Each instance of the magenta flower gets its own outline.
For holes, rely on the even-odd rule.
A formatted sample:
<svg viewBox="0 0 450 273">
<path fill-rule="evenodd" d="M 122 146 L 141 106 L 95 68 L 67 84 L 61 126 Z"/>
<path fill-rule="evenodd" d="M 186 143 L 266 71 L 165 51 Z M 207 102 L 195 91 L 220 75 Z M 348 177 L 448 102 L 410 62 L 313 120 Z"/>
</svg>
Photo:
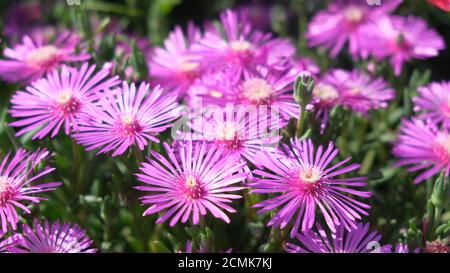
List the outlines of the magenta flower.
<svg viewBox="0 0 450 273">
<path fill-rule="evenodd" d="M 267 225 L 277 227 L 283 229 L 292 221 L 291 238 L 297 233 L 300 227 L 301 231 L 306 231 L 312 228 L 316 217 L 316 208 L 319 208 L 329 228 L 335 233 L 337 225 L 342 225 L 349 229 L 355 229 L 357 220 L 361 219 L 360 214 L 369 215 L 366 211 L 371 207 L 346 195 L 349 194 L 360 197 L 367 198 L 371 196 L 370 192 L 357 190 L 357 188 L 366 186 L 365 177 L 342 178 L 336 178 L 336 176 L 350 172 L 359 168 L 360 164 L 353 164 L 343 167 L 350 159 L 350 157 L 334 165 L 328 166 L 338 153 L 338 150 L 331 141 L 325 150 L 321 145 L 315 150 L 311 140 L 291 139 L 291 149 L 286 145 L 282 146 L 287 153 L 285 156 L 275 156 L 265 153 L 259 161 L 266 170 L 258 169 L 253 172 L 256 178 L 251 184 L 251 193 L 264 194 L 278 194 L 254 205 L 255 208 L 261 208 L 257 213 L 262 214 L 280 207 Z"/>
<path fill-rule="evenodd" d="M 2 231 L 0 231 L 0 253 L 3 253 L 8 252 L 8 249 L 14 246 L 17 242 L 17 241 L 21 239 L 20 235 L 14 235 L 7 238 L 2 239 L 3 234 L 4 235 Z"/>
<path fill-rule="evenodd" d="M 440 82 L 442 83 L 433 82 L 426 86 L 418 88 L 419 96 L 413 98 L 414 105 L 414 109 L 416 112 L 420 112 L 420 118 L 427 121 L 427 122 L 431 122 L 437 125 L 443 125 L 445 128 L 450 129 L 450 81 L 446 82 Z"/>
<path fill-rule="evenodd" d="M 286 244 L 286 251 L 292 253 L 390 253 L 392 246 L 390 245 L 380 245 L 381 235 L 374 231 L 369 234 L 369 224 L 358 223 L 356 229 L 348 231 L 342 226 L 339 226 L 337 232 L 334 234 L 328 234 L 318 223 L 316 226 L 317 232 L 310 230 L 303 233 L 299 233 L 294 235 L 301 245 L 289 243 Z"/>
<path fill-rule="evenodd" d="M 45 73 L 53 70 L 58 67 L 61 63 L 68 62 L 75 62 L 88 60 L 91 56 L 85 53 L 77 54 L 76 49 L 80 42 L 79 37 L 69 32 L 65 32 L 57 37 L 53 43 L 49 43 L 43 39 L 33 39 L 28 36 L 24 36 L 22 40 L 22 44 L 17 45 L 12 48 L 6 48 L 3 53 L 8 59 L 0 60 L 0 78 L 6 81 L 13 82 L 23 82 L 27 83 L 42 77 Z"/>
<path fill-rule="evenodd" d="M 397 243 L 395 249 L 395 253 L 410 253 L 409 246 L 407 244 L 403 243 Z M 414 253 L 420 253 L 420 248 L 416 248 L 414 251 Z"/>
<path fill-rule="evenodd" d="M 134 83 L 129 85 L 124 81 L 121 89 L 114 91 L 106 91 L 101 95 L 98 106 L 94 106 L 89 109 L 88 116 L 84 116 L 79 119 L 80 126 L 77 131 L 73 136 L 78 143 L 86 147 L 88 151 L 100 148 L 98 154 L 113 151 L 112 156 L 120 155 L 133 145 L 136 145 L 141 151 L 148 144 L 148 140 L 155 142 L 159 142 L 155 135 L 167 129 L 175 119 L 179 117 L 181 109 L 176 101 L 176 96 L 162 96 L 163 90 L 158 86 L 152 91 L 150 91 L 150 84 L 141 83 L 137 90 Z"/>
<path fill-rule="evenodd" d="M 101 81 L 108 76 L 107 70 L 102 70 L 94 75 L 95 65 L 89 67 L 86 62 L 79 70 L 68 67 L 63 67 L 61 72 L 54 71 L 45 77 L 34 82 L 23 91 L 17 91 L 13 96 L 11 100 L 12 106 L 10 112 L 12 116 L 20 119 L 9 124 L 15 127 L 24 127 L 15 136 L 19 136 L 25 133 L 39 129 L 33 134 L 33 139 L 37 138 L 41 139 L 50 134 L 52 138 L 56 136 L 64 123 L 64 132 L 69 135 L 72 128 L 77 130 L 78 126 L 77 117 L 86 115 L 86 110 L 91 103 L 97 99 L 97 92 L 104 89 L 117 85 L 119 81 L 117 76 Z"/>
<path fill-rule="evenodd" d="M 194 52 L 202 56 L 202 66 L 217 71 L 224 69 L 230 69 L 230 74 L 238 78 L 245 72 L 249 72 L 253 71 L 260 66 L 268 67 L 272 69 L 283 70 L 286 68 L 286 62 L 295 52 L 295 48 L 289 40 L 276 38 L 272 38 L 271 34 L 253 30 L 247 18 L 247 13 L 243 12 L 237 13 L 230 10 L 226 10 L 220 15 L 221 23 L 225 36 L 224 38 L 220 28 L 209 27 L 203 38 L 197 43 L 192 46 Z"/>
<path fill-rule="evenodd" d="M 19 149 L 10 161 L 10 153 L 4 157 L 0 167 L 0 207 L 1 231 L 7 232 L 9 224 L 15 231 L 19 217 L 15 207 L 28 213 L 31 212 L 29 208 L 23 204 L 23 202 L 38 203 L 42 200 L 48 200 L 42 197 L 38 197 L 34 194 L 56 190 L 54 189 L 63 183 L 58 182 L 42 183 L 41 184 L 35 183 L 36 180 L 46 175 L 54 170 L 54 168 L 47 167 L 34 173 L 36 167 L 49 156 L 49 152 L 45 150 L 39 150 L 33 153 L 27 152 L 23 149 Z"/>
<path fill-rule="evenodd" d="M 365 41 L 368 34 L 366 27 L 369 24 L 377 21 L 395 9 L 403 0 L 397 0 L 385 1 L 381 6 L 369 6 L 366 1 L 356 0 L 338 0 L 331 3 L 325 11 L 321 11 L 313 17 L 308 26 L 308 31 L 306 35 L 310 46 L 322 46 L 327 49 L 331 49 L 330 55 L 334 57 L 338 54 L 347 42 L 349 43 L 349 51 L 352 56 L 356 57 L 360 55 L 367 56 L 368 52 Z"/>
<path fill-rule="evenodd" d="M 12 253 L 94 253 L 98 251 L 96 249 L 90 248 L 93 242 L 87 235 L 85 231 L 81 229 L 77 224 L 73 225 L 69 223 L 65 223 L 61 225 L 59 221 L 54 222 L 53 224 L 49 224 L 47 219 L 42 226 L 38 219 L 34 219 L 33 228 L 25 224 L 23 226 L 23 231 L 21 235 L 21 239 L 13 246 L 8 249 Z"/>
<path fill-rule="evenodd" d="M 175 94 L 184 95 L 192 84 L 200 77 L 202 72 L 200 66 L 201 56 L 192 52 L 191 48 L 192 44 L 198 41 L 202 37 L 199 29 L 192 24 L 189 23 L 187 37 L 184 36 L 181 27 L 177 26 L 174 31 L 170 33 L 168 38 L 164 42 L 164 48 L 155 48 L 154 53 L 151 57 L 150 64 L 150 76 L 154 78 L 158 84 L 162 85 L 167 90 L 174 91 Z"/>
<path fill-rule="evenodd" d="M 447 177 L 450 171 L 450 135 L 447 129 L 440 130 L 433 124 L 425 124 L 422 120 L 416 119 L 411 120 L 413 121 L 403 120 L 398 139 L 393 150 L 393 154 L 399 159 L 395 166 L 409 166 L 408 171 L 412 172 L 424 170 L 421 174 L 414 179 L 414 183 L 418 183 L 427 179 L 440 172 L 444 172 Z"/>
<path fill-rule="evenodd" d="M 164 146 L 170 160 L 153 151 L 151 153 L 156 160 L 148 158 L 148 162 L 143 163 L 137 178 L 147 185 L 135 187 L 139 190 L 150 193 L 141 198 L 143 205 L 151 205 L 143 214 L 148 215 L 160 212 L 167 209 L 156 221 L 158 225 L 171 217 L 170 226 L 174 226 L 180 219 L 183 224 L 192 216 L 192 224 L 198 224 L 200 215 L 206 215 L 208 210 L 215 217 L 229 224 L 230 220 L 223 210 L 232 213 L 237 211 L 228 205 L 232 200 L 241 198 L 240 195 L 229 193 L 244 189 L 239 183 L 243 182 L 248 174 L 243 170 L 244 164 L 238 157 L 228 156 L 221 149 L 208 149 L 205 143 L 194 144 L 189 141 L 184 145 L 180 145 L 177 155 L 168 144 L 164 142 Z"/>
<path fill-rule="evenodd" d="M 241 80 L 234 84 L 229 76 L 225 76 L 222 82 L 217 81 L 217 85 L 212 85 L 205 82 L 207 93 L 200 93 L 196 95 L 201 97 L 203 102 L 208 105 L 212 104 L 217 105 L 224 106 L 228 104 L 249 106 L 266 107 L 268 112 L 275 111 L 286 121 L 292 118 L 298 118 L 299 114 L 299 105 L 294 101 L 293 90 L 293 84 L 295 80 L 296 74 L 290 72 L 284 73 L 276 73 L 273 71 L 259 71 L 261 72 L 249 73 L 244 74 Z"/>
<path fill-rule="evenodd" d="M 317 83 L 313 92 L 313 99 L 312 104 L 316 110 L 316 115 L 321 121 L 321 128 L 323 129 L 328 121 L 328 113 L 334 106 L 341 105 L 349 108 L 353 111 L 366 115 L 370 109 L 386 108 L 388 105 L 388 101 L 392 100 L 395 96 L 395 91 L 387 86 L 386 82 L 381 78 L 374 79 L 367 75 L 356 70 L 351 71 L 347 71 L 340 69 L 331 70 Z"/>
<path fill-rule="evenodd" d="M 420 18 L 412 16 L 405 17 L 395 16 L 389 16 L 376 21 L 369 27 L 367 31 L 374 34 L 372 40 L 376 40 L 376 42 L 367 41 L 372 44 L 371 49 L 372 54 L 378 59 L 389 58 L 390 63 L 394 69 L 395 75 L 400 75 L 402 70 L 403 63 L 415 58 L 420 59 L 424 59 L 437 56 L 440 50 L 445 49 L 445 44 L 442 38 L 435 30 L 428 28 L 426 21 Z"/>
</svg>

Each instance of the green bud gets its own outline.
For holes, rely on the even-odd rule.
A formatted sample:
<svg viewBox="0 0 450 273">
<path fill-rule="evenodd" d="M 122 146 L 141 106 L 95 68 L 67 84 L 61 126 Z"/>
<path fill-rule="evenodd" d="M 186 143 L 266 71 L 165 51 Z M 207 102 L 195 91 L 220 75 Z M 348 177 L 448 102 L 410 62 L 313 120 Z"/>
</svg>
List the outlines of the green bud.
<svg viewBox="0 0 450 273">
<path fill-rule="evenodd" d="M 294 98 L 297 103 L 301 105 L 302 108 L 306 107 L 307 104 L 311 101 L 313 89 L 314 89 L 314 80 L 311 75 L 307 73 L 303 73 L 298 76 L 294 84 Z"/>
<path fill-rule="evenodd" d="M 441 209 L 443 208 L 446 201 L 446 197 L 448 196 L 447 190 L 448 186 L 447 180 L 444 175 L 443 172 L 435 182 L 433 191 L 431 197 L 431 201 L 436 208 Z"/>
</svg>

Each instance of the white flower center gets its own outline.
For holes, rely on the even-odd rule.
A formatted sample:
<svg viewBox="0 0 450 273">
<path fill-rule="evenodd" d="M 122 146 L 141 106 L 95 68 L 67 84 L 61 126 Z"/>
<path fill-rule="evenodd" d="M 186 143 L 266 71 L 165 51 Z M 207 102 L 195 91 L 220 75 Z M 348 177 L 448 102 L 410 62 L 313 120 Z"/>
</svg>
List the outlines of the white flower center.
<svg viewBox="0 0 450 273">
<path fill-rule="evenodd" d="M 245 52 L 249 51 L 252 47 L 252 45 L 248 42 L 244 40 L 235 40 L 237 41 L 232 41 L 230 44 L 231 49 L 236 52 Z"/>
<path fill-rule="evenodd" d="M 12 179 L 10 177 L 6 176 L 0 176 L 0 201 L 1 201 L 3 193 L 5 193 L 10 187 L 12 183 Z"/>
<path fill-rule="evenodd" d="M 328 102 L 335 100 L 338 98 L 339 98 L 339 93 L 337 89 L 332 86 L 327 84 L 320 83 L 315 87 L 313 92 L 315 96 L 319 98 L 321 101 Z"/>
<path fill-rule="evenodd" d="M 347 21 L 354 23 L 360 22 L 362 19 L 364 14 L 361 8 L 354 6 L 350 6 L 345 10 L 344 15 Z"/>
<path fill-rule="evenodd" d="M 72 91 L 70 90 L 64 90 L 60 92 L 56 95 L 56 101 L 61 104 L 65 104 L 65 103 L 69 102 L 72 97 Z"/>
<path fill-rule="evenodd" d="M 314 183 L 318 181 L 322 178 L 322 172 L 319 168 L 312 166 L 304 166 L 300 168 L 299 175 L 300 181 L 308 183 Z"/>
<path fill-rule="evenodd" d="M 190 189 L 192 189 L 197 186 L 197 182 L 195 178 L 191 175 L 188 175 L 186 178 L 186 186 Z"/>
<path fill-rule="evenodd" d="M 261 102 L 268 99 L 274 92 L 274 91 L 272 87 L 266 80 L 258 78 L 254 78 L 248 80 L 243 83 L 243 94 L 245 98 L 251 101 L 256 103 Z"/>
<path fill-rule="evenodd" d="M 216 128 L 216 135 L 218 140 L 234 140 L 236 136 L 237 132 L 236 127 L 231 123 L 226 123 L 222 124 L 219 124 Z"/>
<path fill-rule="evenodd" d="M 194 70 L 198 68 L 199 67 L 199 63 L 195 60 L 199 58 L 198 57 L 194 55 L 187 55 L 182 57 L 179 65 L 179 69 L 184 72 L 189 72 Z"/>
<path fill-rule="evenodd" d="M 45 65 L 50 62 L 54 61 L 55 57 L 58 55 L 59 51 L 55 46 L 51 45 L 47 45 L 35 49 L 29 53 L 28 53 L 27 57 L 27 61 L 32 64 L 38 66 Z"/>
</svg>

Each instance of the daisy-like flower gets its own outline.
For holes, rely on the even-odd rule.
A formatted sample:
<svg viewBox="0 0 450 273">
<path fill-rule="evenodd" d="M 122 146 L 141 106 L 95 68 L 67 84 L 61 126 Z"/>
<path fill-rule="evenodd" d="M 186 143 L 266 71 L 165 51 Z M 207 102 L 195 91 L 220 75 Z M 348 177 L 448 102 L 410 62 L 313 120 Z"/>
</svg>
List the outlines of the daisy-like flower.
<svg viewBox="0 0 450 273">
<path fill-rule="evenodd" d="M 243 12 L 237 13 L 230 10 L 226 10 L 220 15 L 221 24 L 226 37 L 221 36 L 221 29 L 210 27 L 201 40 L 192 46 L 193 51 L 202 56 L 202 66 L 206 68 L 217 70 L 225 69 L 231 69 L 230 74 L 238 78 L 245 72 L 253 71 L 259 66 L 266 66 L 273 69 L 284 70 L 288 59 L 295 53 L 295 48 L 292 43 L 285 39 L 273 38 L 271 34 L 253 30 L 247 18 L 247 13 Z"/>
<path fill-rule="evenodd" d="M 422 119 L 433 123 L 437 125 L 442 125 L 446 128 L 450 129 L 450 81 L 446 82 L 440 82 L 442 83 L 433 82 L 426 86 L 418 88 L 419 96 L 413 97 L 414 107 L 415 112 L 421 112 L 420 117 Z"/>
<path fill-rule="evenodd" d="M 291 238 L 300 230 L 306 231 L 312 228 L 316 217 L 316 209 L 319 208 L 329 228 L 335 233 L 337 225 L 341 225 L 350 230 L 357 228 L 356 221 L 361 219 L 361 215 L 369 215 L 366 211 L 371 207 L 354 199 L 346 194 L 366 198 L 371 196 L 370 192 L 357 189 L 366 186 L 366 177 L 336 178 L 336 176 L 348 173 L 359 168 L 359 164 L 344 166 L 350 159 L 350 157 L 334 165 L 330 166 L 331 161 L 335 158 L 339 151 L 330 143 L 325 150 L 321 145 L 315 150 L 311 140 L 291 139 L 291 149 L 286 145 L 282 146 L 286 152 L 286 156 L 274 156 L 268 153 L 260 154 L 261 158 L 259 161 L 266 170 L 260 168 L 254 171 L 255 180 L 251 182 L 251 193 L 262 194 L 279 194 L 275 197 L 272 197 L 258 203 L 253 207 L 261 209 L 257 212 L 261 214 L 280 208 L 267 225 L 283 229 L 292 221 Z"/>
<path fill-rule="evenodd" d="M 50 43 L 43 38 L 34 40 L 29 36 L 24 36 L 22 40 L 22 44 L 18 44 L 12 48 L 6 48 L 2 54 L 8 59 L 0 60 L 0 78 L 6 81 L 13 82 L 23 82 L 27 83 L 42 77 L 45 73 L 53 70 L 58 67 L 61 63 L 84 61 L 91 57 L 86 53 L 76 53 L 76 48 L 80 42 L 79 37 L 69 32 L 64 32 L 58 36 L 54 42 Z"/>
<path fill-rule="evenodd" d="M 390 245 L 385 245 L 381 246 L 380 241 L 382 236 L 375 231 L 369 232 L 369 224 L 358 223 L 356 229 L 348 231 L 342 226 L 340 226 L 335 234 L 330 234 L 323 229 L 318 223 L 316 226 L 316 231 L 310 230 L 303 233 L 299 233 L 294 237 L 299 241 L 300 245 L 289 243 L 286 244 L 286 250 L 291 253 L 390 253 L 392 246 Z"/>
<path fill-rule="evenodd" d="M 59 220 L 51 224 L 46 219 L 43 224 L 36 218 L 33 223 L 33 227 L 24 224 L 21 239 L 13 246 L 8 249 L 12 253 L 94 253 L 98 251 L 91 247 L 93 241 L 87 236 L 86 231 L 82 229 L 76 224 L 73 225 L 69 223 L 60 224 Z"/>
<path fill-rule="evenodd" d="M 50 134 L 52 138 L 57 135 L 61 127 L 64 125 L 64 133 L 70 134 L 71 129 L 78 129 L 78 123 L 76 118 L 86 115 L 86 110 L 89 104 L 93 103 L 97 98 L 97 92 L 104 89 L 110 88 L 118 84 L 119 80 L 117 76 L 104 80 L 108 75 L 108 71 L 102 70 L 94 74 L 95 64 L 89 67 L 86 62 L 79 70 L 68 67 L 63 67 L 61 72 L 55 71 L 45 77 L 34 82 L 23 91 L 17 91 L 13 96 L 11 100 L 12 106 L 10 112 L 12 116 L 20 119 L 9 124 L 15 127 L 24 127 L 15 136 L 19 136 L 29 131 L 38 130 L 33 136 L 33 140 L 37 138 L 41 139 Z"/>
<path fill-rule="evenodd" d="M 206 105 L 212 104 L 224 106 L 228 104 L 249 106 L 264 107 L 270 110 L 278 111 L 284 120 L 288 120 L 291 118 L 298 118 L 299 114 L 299 107 L 294 99 L 292 87 L 295 80 L 296 75 L 290 72 L 284 73 L 276 73 L 272 71 L 266 71 L 262 70 L 254 73 L 248 73 L 244 74 L 241 80 L 237 82 L 230 81 L 218 82 L 216 86 L 209 85 L 206 89 L 210 92 L 200 95 Z"/>
<path fill-rule="evenodd" d="M 206 215 L 208 211 L 215 217 L 229 223 L 230 219 L 223 210 L 232 213 L 236 212 L 229 204 L 232 200 L 242 198 L 237 194 L 232 193 L 244 188 L 239 184 L 244 181 L 248 174 L 242 170 L 245 165 L 238 157 L 227 155 L 223 150 L 210 148 L 204 143 L 198 142 L 194 144 L 188 140 L 184 145 L 180 145 L 176 155 L 168 143 L 163 144 L 170 160 L 153 151 L 151 153 L 154 159 L 148 158 L 148 162 L 143 163 L 137 178 L 147 185 L 135 187 L 139 190 L 150 193 L 141 198 L 143 205 L 150 205 L 143 215 L 153 214 L 166 210 L 156 221 L 157 225 L 172 217 L 168 225 L 173 226 L 179 221 L 184 223 L 191 217 L 193 224 L 198 224 L 200 215 Z"/>
<path fill-rule="evenodd" d="M 443 171 L 449 177 L 450 169 L 450 135 L 448 129 L 439 130 L 434 124 L 427 124 L 423 121 L 418 119 L 414 119 L 411 121 L 407 120 L 403 120 L 398 139 L 393 150 L 393 154 L 399 159 L 395 166 L 409 166 L 408 171 L 413 172 L 425 170 L 414 179 L 415 184 L 421 182 Z"/>
<path fill-rule="evenodd" d="M 14 246 L 17 242 L 17 241 L 21 239 L 20 235 L 14 235 L 7 238 L 3 238 L 2 240 L 3 235 L 4 235 L 2 231 L 0 231 L 0 253 L 8 252 L 8 249 Z"/>
<path fill-rule="evenodd" d="M 366 115 L 370 109 L 386 108 L 388 105 L 388 101 L 392 100 L 395 96 L 395 91 L 387 86 L 386 82 L 381 78 L 374 79 L 367 75 L 356 70 L 351 71 L 347 71 L 340 69 L 333 69 L 326 74 L 316 85 L 313 91 L 313 97 L 312 104 L 316 112 L 316 116 L 321 120 L 321 128 L 323 129 L 328 121 L 328 112 L 335 106 L 342 105 L 356 112 Z"/>
<path fill-rule="evenodd" d="M 202 74 L 200 64 L 201 60 L 201 56 L 192 52 L 191 48 L 192 44 L 196 42 L 201 38 L 201 34 L 198 28 L 193 24 L 189 24 L 186 38 L 183 34 L 182 28 L 178 26 L 170 33 L 168 38 L 164 42 L 164 48 L 155 48 L 154 53 L 151 57 L 150 64 L 150 76 L 156 80 L 164 89 L 169 90 L 181 95 L 185 94 L 189 88 Z"/>
<path fill-rule="evenodd" d="M 397 16 L 387 16 L 375 22 L 369 27 L 367 31 L 373 34 L 373 39 L 376 39 L 376 43 L 368 41 L 371 45 L 371 53 L 378 59 L 389 58 L 390 63 L 394 70 L 395 75 L 400 75 L 404 63 L 414 58 L 420 59 L 424 59 L 437 56 L 440 50 L 445 49 L 445 44 L 442 38 L 435 30 L 428 28 L 426 21 L 420 18 L 412 16 L 403 17 Z"/>
<path fill-rule="evenodd" d="M 269 113 L 258 112 L 255 107 L 236 106 L 230 105 L 225 108 L 216 109 L 218 108 L 207 109 L 197 117 L 194 112 L 194 117 L 187 123 L 192 132 L 179 136 L 184 139 L 188 138 L 195 140 L 205 141 L 212 146 L 212 149 L 223 149 L 232 154 L 246 159 L 251 162 L 254 162 L 257 154 L 262 151 L 268 151 L 275 152 L 277 144 L 281 138 L 279 129 L 283 126 L 281 122 L 276 116 L 272 118 Z"/>
<path fill-rule="evenodd" d="M 364 42 L 368 33 L 365 27 L 369 24 L 378 20 L 395 9 L 403 0 L 397 0 L 385 1 L 382 5 L 376 6 L 369 6 L 366 1 L 356 0 L 339 0 L 332 2 L 326 10 L 320 12 L 314 16 L 308 26 L 308 31 L 306 35 L 310 46 L 322 46 L 327 49 L 331 49 L 330 55 L 335 57 L 341 50 L 348 41 L 349 45 L 349 51 L 355 57 L 361 55 L 366 56 L 368 52 Z"/>
<path fill-rule="evenodd" d="M 113 151 L 112 156 L 120 155 L 133 145 L 136 145 L 141 151 L 148 144 L 148 140 L 155 142 L 159 142 L 155 135 L 165 130 L 173 124 L 170 123 L 180 116 L 181 108 L 176 101 L 177 97 L 168 95 L 162 96 L 163 90 L 158 86 L 151 91 L 149 84 L 143 83 L 137 89 L 133 82 L 130 86 L 124 81 L 121 89 L 110 91 L 108 90 L 100 95 L 99 105 L 89 108 L 89 115 L 79 119 L 79 125 L 78 132 L 73 135 L 74 139 L 80 144 L 86 147 L 88 151 L 101 148 L 98 153 L 105 153 L 109 151 Z"/>
<path fill-rule="evenodd" d="M 34 173 L 36 167 L 49 156 L 49 152 L 45 150 L 39 150 L 35 152 L 27 152 L 23 149 L 19 149 L 10 161 L 10 153 L 3 160 L 0 167 L 0 217 L 1 231 L 7 232 L 9 224 L 14 231 L 17 227 L 18 217 L 17 208 L 30 214 L 30 209 L 22 203 L 24 202 L 33 203 L 38 203 L 42 200 L 48 200 L 41 197 L 37 197 L 36 194 L 55 190 L 62 183 L 58 182 L 42 183 L 41 184 L 34 182 L 38 179 L 46 175 L 54 170 L 54 168 L 47 167 Z"/>
</svg>

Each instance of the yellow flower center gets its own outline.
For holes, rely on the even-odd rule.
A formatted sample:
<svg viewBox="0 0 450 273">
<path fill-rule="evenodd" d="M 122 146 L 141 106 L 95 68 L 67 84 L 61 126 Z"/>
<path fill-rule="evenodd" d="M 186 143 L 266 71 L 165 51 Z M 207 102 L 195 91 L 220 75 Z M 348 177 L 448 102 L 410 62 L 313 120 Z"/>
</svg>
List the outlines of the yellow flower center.
<svg viewBox="0 0 450 273">
<path fill-rule="evenodd" d="M 266 80 L 258 78 L 254 78 L 248 80 L 243 83 L 243 94 L 245 98 L 253 102 L 257 103 L 262 102 L 270 98 L 274 91 L 272 87 Z"/>
<path fill-rule="evenodd" d="M 199 63 L 197 61 L 196 62 L 197 56 L 193 55 L 187 55 L 183 57 L 182 57 L 179 65 L 179 69 L 184 72 L 190 72 L 198 68 L 199 67 Z"/>
<path fill-rule="evenodd" d="M 319 83 L 314 89 L 313 94 L 317 97 L 322 101 L 329 102 L 339 98 L 339 93 L 336 88 L 335 88 L 332 86 L 327 84 Z"/>
<path fill-rule="evenodd" d="M 56 97 L 56 101 L 61 104 L 65 104 L 65 103 L 69 102 L 72 97 L 72 92 L 69 90 L 64 90 L 60 92 L 59 92 Z"/>
<path fill-rule="evenodd" d="M 189 189 L 193 189 L 194 188 L 197 186 L 197 182 L 195 178 L 191 175 L 188 175 L 186 178 L 186 185 Z"/>
<path fill-rule="evenodd" d="M 361 9 L 361 8 L 354 6 L 350 6 L 345 10 L 344 15 L 347 21 L 354 23 L 359 22 L 362 20 L 363 16 L 364 15 L 362 10 Z"/>
<path fill-rule="evenodd" d="M 236 41 L 232 41 L 230 44 L 230 46 L 233 51 L 240 52 L 246 52 L 251 49 L 252 45 L 248 42 L 244 40 L 238 40 Z"/>
</svg>

